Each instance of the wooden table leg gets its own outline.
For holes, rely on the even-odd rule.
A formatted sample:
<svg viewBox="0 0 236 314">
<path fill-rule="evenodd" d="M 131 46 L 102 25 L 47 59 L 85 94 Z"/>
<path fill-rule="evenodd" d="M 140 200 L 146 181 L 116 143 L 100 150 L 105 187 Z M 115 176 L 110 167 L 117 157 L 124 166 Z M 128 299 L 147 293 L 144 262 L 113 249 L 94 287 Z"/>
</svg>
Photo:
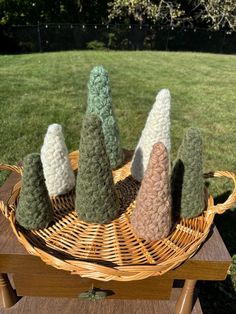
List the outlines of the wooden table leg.
<svg viewBox="0 0 236 314">
<path fill-rule="evenodd" d="M 175 314 L 190 314 L 192 310 L 193 304 L 193 295 L 195 287 L 197 280 L 185 280 L 185 283 L 182 289 L 181 294 L 176 304 L 175 310 Z"/>
<path fill-rule="evenodd" d="M 0 299 L 1 305 L 5 308 L 7 308 L 12 306 L 18 301 L 17 296 L 15 292 L 12 287 L 7 275 L 8 274 L 1 274 L 0 272 Z"/>
</svg>

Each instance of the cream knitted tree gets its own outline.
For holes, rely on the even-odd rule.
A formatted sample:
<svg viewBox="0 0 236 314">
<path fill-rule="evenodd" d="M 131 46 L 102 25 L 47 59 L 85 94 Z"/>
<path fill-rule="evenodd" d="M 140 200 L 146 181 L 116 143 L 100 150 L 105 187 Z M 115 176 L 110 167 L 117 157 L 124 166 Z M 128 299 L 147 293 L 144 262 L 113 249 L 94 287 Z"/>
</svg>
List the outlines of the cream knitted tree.
<svg viewBox="0 0 236 314">
<path fill-rule="evenodd" d="M 70 162 L 68 155 L 68 151 L 65 143 L 61 125 L 57 124 L 53 124 L 48 127 L 47 132 L 45 136 L 43 145 L 41 149 L 41 158 L 43 166 L 43 170 L 47 188 L 50 196 L 65 194 L 73 189 L 75 185 L 75 178 Z"/>
<path fill-rule="evenodd" d="M 168 152 L 170 152 L 171 145 L 170 140 L 170 109 L 171 97 L 170 93 L 168 89 L 163 89 L 156 95 L 156 100 L 148 116 L 145 127 L 142 132 L 141 136 L 135 150 L 132 161 L 131 170 L 132 175 L 136 180 L 141 181 L 143 178 L 144 173 L 147 167 L 151 151 L 154 144 L 158 142 L 162 142 L 166 147 Z"/>
<path fill-rule="evenodd" d="M 169 172 L 168 170 L 169 164 L 167 151 L 163 143 L 156 143 L 153 147 L 147 169 L 144 176 L 136 201 L 136 207 L 133 212 L 131 219 L 131 223 L 136 234 L 143 239 L 151 241 L 156 241 L 167 236 L 169 234 L 171 226 L 171 198 L 169 182 Z"/>
</svg>

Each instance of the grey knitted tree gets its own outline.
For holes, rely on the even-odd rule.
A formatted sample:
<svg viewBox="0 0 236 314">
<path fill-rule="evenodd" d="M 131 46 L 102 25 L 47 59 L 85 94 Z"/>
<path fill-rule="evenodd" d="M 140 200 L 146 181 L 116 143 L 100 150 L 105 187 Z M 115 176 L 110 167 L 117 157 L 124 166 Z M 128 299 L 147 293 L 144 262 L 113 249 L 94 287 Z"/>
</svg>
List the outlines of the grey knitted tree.
<svg viewBox="0 0 236 314">
<path fill-rule="evenodd" d="M 91 70 L 88 86 L 88 98 L 87 113 L 93 113 L 98 114 L 102 122 L 103 133 L 105 140 L 106 150 L 109 157 L 112 169 L 114 169 L 121 165 L 123 161 L 123 153 L 120 141 L 119 131 L 114 115 L 112 107 L 112 100 L 110 87 L 109 82 L 108 74 L 103 66 L 96 66 Z"/>
<path fill-rule="evenodd" d="M 20 225 L 29 230 L 33 230 L 37 229 L 46 228 L 53 220 L 53 210 L 45 183 L 41 161 L 39 154 L 29 154 L 24 158 L 23 163 L 23 168 L 22 189 L 21 187 L 19 202 L 17 206 L 16 215 L 16 219 Z"/>
<path fill-rule="evenodd" d="M 184 137 L 181 145 L 178 151 L 177 158 L 174 163 L 171 178 L 171 185 L 173 204 L 173 208 L 175 215 L 174 219 L 179 216 L 183 218 L 191 218 L 200 215 L 205 208 L 204 184 L 203 173 L 202 148 L 202 139 L 199 130 L 194 128 L 189 128 Z"/>
<path fill-rule="evenodd" d="M 169 182 L 169 168 L 168 153 L 166 148 L 163 143 L 155 143 L 153 147 L 150 158 L 136 201 L 136 207 L 133 212 L 131 219 L 131 223 L 137 235 L 145 240 L 156 241 L 167 236 L 169 234 L 171 226 L 171 198 Z"/>
<path fill-rule="evenodd" d="M 107 155 L 102 128 L 102 124 L 100 119 L 97 115 L 91 114 L 87 114 L 84 119 L 82 129 L 79 149 L 80 155 L 78 169 L 76 189 L 76 199 L 75 203 L 76 211 L 82 221 L 96 223 L 109 223 L 115 218 L 116 218 L 119 212 L 118 201 L 114 187 L 112 173 L 108 156 Z"/>
</svg>

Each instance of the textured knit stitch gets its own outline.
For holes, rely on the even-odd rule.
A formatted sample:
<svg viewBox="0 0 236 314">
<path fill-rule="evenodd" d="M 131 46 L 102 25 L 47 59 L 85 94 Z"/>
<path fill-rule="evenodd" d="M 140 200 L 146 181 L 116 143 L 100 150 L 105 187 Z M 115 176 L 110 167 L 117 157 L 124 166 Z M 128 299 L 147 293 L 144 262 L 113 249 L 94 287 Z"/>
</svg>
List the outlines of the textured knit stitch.
<svg viewBox="0 0 236 314">
<path fill-rule="evenodd" d="M 187 131 L 179 148 L 176 161 L 174 162 L 174 166 L 172 172 L 171 181 L 171 185 L 173 204 L 173 209 L 175 213 L 175 217 L 181 216 L 179 217 L 190 218 L 195 217 L 201 214 L 205 207 L 204 191 L 204 187 L 202 153 L 202 140 L 201 135 L 198 129 L 191 128 L 187 130 Z"/>
<path fill-rule="evenodd" d="M 102 125 L 107 153 L 109 157 L 112 169 L 114 169 L 121 165 L 123 161 L 123 153 L 120 141 L 119 132 L 118 127 L 114 115 L 112 107 L 112 100 L 109 82 L 108 74 L 106 70 L 101 66 L 96 66 L 91 70 L 88 86 L 88 100 L 87 113 L 94 113 L 98 115 L 102 121 Z"/>
<path fill-rule="evenodd" d="M 75 178 L 70 162 L 68 155 L 68 151 L 65 142 L 63 134 L 61 125 L 57 124 L 53 124 L 48 127 L 47 132 L 45 136 L 43 145 L 41 149 L 41 158 L 43 166 L 44 176 L 46 180 L 46 185 L 50 196 L 65 194 L 73 189 L 75 185 Z"/>
<path fill-rule="evenodd" d="M 168 167 L 169 169 L 168 153 L 163 143 L 156 143 L 153 147 L 147 169 L 144 176 L 136 201 L 136 207 L 133 212 L 131 219 L 131 223 L 136 234 L 143 239 L 151 241 L 156 241 L 167 236 L 169 234 L 171 226 L 171 198 L 169 184 L 169 176 Z"/>
<path fill-rule="evenodd" d="M 149 114 L 146 122 L 145 127 L 142 132 L 141 136 L 135 150 L 132 161 L 131 170 L 132 176 L 137 180 L 141 182 L 148 164 L 153 145 L 158 142 L 162 142 L 168 150 L 169 154 L 171 146 L 170 139 L 170 109 L 171 97 L 170 93 L 168 89 L 163 89 L 156 95 L 156 100 Z"/>
<path fill-rule="evenodd" d="M 39 154 L 30 154 L 25 157 L 23 161 L 23 169 L 22 188 L 21 188 L 19 201 L 16 212 L 16 219 L 20 225 L 29 230 L 34 230 L 48 227 L 48 225 L 52 222 L 53 218 L 53 210 L 45 183 L 42 166 Z"/>
<path fill-rule="evenodd" d="M 100 223 L 109 223 L 119 214 L 118 201 L 114 187 L 112 173 L 108 156 L 107 155 L 102 128 L 102 124 L 100 118 L 94 114 L 87 114 L 84 119 L 81 133 L 79 150 L 80 152 L 76 189 L 76 211 L 80 218 L 81 219 L 87 222 Z"/>
</svg>

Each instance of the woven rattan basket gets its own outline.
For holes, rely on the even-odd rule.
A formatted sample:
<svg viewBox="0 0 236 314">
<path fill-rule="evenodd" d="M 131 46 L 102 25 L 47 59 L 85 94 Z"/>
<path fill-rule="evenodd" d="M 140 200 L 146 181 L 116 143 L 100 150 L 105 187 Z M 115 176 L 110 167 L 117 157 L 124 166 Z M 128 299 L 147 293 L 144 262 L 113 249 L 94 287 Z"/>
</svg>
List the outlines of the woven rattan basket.
<svg viewBox="0 0 236 314">
<path fill-rule="evenodd" d="M 201 216 L 191 219 L 182 219 L 174 228 L 168 237 L 157 242 L 149 242 L 138 238 L 134 233 L 130 224 L 130 216 L 135 205 L 135 198 L 140 185 L 130 176 L 130 161 L 126 161 L 125 165 L 112 173 L 123 213 L 111 223 L 102 225 L 86 223 L 80 220 L 74 211 L 74 192 L 58 197 L 52 198 L 56 219 L 54 224 L 48 228 L 37 231 L 28 231 L 18 225 L 15 219 L 15 212 L 21 185 L 20 181 L 14 186 L 7 204 L 0 202 L 0 207 L 4 215 L 9 219 L 14 233 L 29 253 L 40 257 L 44 262 L 56 268 L 66 270 L 81 276 L 106 281 L 112 280 L 123 281 L 139 280 L 152 276 L 161 275 L 174 268 L 193 255 L 207 236 L 216 213 L 220 214 L 232 207 L 236 200 L 236 187 L 225 203 L 214 206 L 213 198 L 209 195 L 207 209 Z M 228 172 L 218 171 L 209 176 L 231 178 L 236 186 L 236 174 Z M 1 170 L 12 170 L 22 175 L 22 168 L 16 166 L 0 165 Z M 70 156 L 72 167 L 76 171 L 79 153 L 74 151 Z"/>
</svg>

